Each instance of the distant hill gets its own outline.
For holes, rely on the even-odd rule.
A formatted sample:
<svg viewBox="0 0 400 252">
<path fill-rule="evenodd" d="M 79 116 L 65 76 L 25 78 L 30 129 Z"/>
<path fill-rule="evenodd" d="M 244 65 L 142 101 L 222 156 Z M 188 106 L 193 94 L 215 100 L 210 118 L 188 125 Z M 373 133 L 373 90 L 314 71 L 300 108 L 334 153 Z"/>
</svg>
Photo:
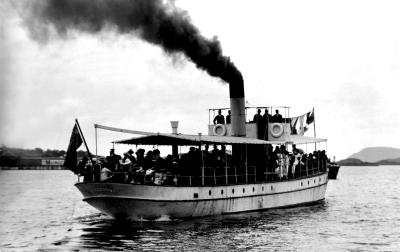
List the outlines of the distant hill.
<svg viewBox="0 0 400 252">
<path fill-rule="evenodd" d="M 400 158 L 390 159 L 382 160 L 375 162 L 363 162 L 362 160 L 353 158 L 349 158 L 336 162 L 341 166 L 369 166 L 388 165 L 400 165 Z"/>
<path fill-rule="evenodd" d="M 396 159 L 391 159 L 381 160 L 376 163 L 379 163 L 381 165 L 400 165 L 400 158 L 394 158 Z"/>
<path fill-rule="evenodd" d="M 369 147 L 361 150 L 361 151 L 351 155 L 348 159 L 358 159 L 364 162 L 368 162 L 372 163 L 384 160 L 400 158 L 400 149 L 396 148 L 388 147 Z"/>
<path fill-rule="evenodd" d="M 341 166 L 376 166 L 379 165 L 375 163 L 363 162 L 362 160 L 354 158 L 349 158 L 336 162 Z"/>
</svg>

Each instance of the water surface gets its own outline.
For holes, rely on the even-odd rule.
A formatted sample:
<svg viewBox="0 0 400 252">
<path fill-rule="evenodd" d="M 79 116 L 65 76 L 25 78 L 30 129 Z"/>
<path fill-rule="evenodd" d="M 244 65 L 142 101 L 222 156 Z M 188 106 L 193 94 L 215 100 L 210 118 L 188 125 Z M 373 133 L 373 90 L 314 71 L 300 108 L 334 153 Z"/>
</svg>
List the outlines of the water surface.
<svg viewBox="0 0 400 252">
<path fill-rule="evenodd" d="M 249 213 L 236 214 L 187 220 L 166 220 L 142 222 L 118 222 L 102 214 L 84 202 L 79 192 L 73 185 L 77 179 L 70 171 L 0 171 L 0 251 L 53 249 L 60 250 L 92 249 L 122 251 L 225 251 L 229 250 L 250 251 L 400 251 L 400 166 L 381 166 L 379 167 L 342 167 L 339 172 L 338 179 L 329 181 L 326 198 L 323 203 L 314 206 Z"/>
</svg>

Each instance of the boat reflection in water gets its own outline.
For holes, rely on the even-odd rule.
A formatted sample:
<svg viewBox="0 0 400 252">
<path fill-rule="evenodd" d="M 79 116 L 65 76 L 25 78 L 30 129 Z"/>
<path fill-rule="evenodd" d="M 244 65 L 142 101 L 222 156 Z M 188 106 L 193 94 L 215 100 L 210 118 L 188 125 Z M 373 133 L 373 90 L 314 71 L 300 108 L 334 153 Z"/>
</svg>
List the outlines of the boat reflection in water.
<svg viewBox="0 0 400 252">
<path fill-rule="evenodd" d="M 103 217 L 89 217 L 82 221 L 83 227 L 80 236 L 72 237 L 68 245 L 70 249 L 78 248 L 103 249 L 117 249 L 142 250 L 146 248 L 150 250 L 163 250 L 202 251 L 206 250 L 219 251 L 225 251 L 232 247 L 238 249 L 242 246 L 252 248 L 258 245 L 266 250 L 271 245 L 276 247 L 281 245 L 282 250 L 286 245 L 286 236 L 305 227 L 301 224 L 309 222 L 311 218 L 323 218 L 327 206 L 324 202 L 311 207 L 290 209 L 276 209 L 263 212 L 255 212 L 243 214 L 236 214 L 179 220 L 161 221 L 135 222 L 107 219 Z M 253 234 L 249 240 L 249 229 Z M 235 239 L 227 239 L 227 237 L 235 237 Z M 257 237 L 257 233 L 262 235 Z"/>
</svg>

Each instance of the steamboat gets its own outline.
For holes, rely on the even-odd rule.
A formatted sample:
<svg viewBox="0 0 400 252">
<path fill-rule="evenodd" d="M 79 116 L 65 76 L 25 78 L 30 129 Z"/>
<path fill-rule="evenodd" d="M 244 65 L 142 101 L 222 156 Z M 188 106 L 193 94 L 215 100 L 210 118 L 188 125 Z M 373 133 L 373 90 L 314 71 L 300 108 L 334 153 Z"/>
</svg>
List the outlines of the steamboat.
<svg viewBox="0 0 400 252">
<path fill-rule="evenodd" d="M 305 136 L 295 130 L 297 120 L 307 116 L 307 123 L 314 121 L 314 111 L 301 117 L 291 118 L 288 107 L 245 107 L 244 92 L 231 92 L 230 108 L 210 109 L 209 114 L 208 134 L 183 134 L 178 132 L 178 121 L 171 122 L 172 133 L 147 132 L 122 129 L 95 124 L 97 157 L 97 129 L 110 130 L 135 134 L 132 138 L 114 141 L 113 144 L 127 145 L 127 148 L 136 146 L 137 160 L 139 162 L 139 148 L 149 146 L 161 146 L 165 149 L 169 149 L 171 154 L 164 158 L 154 157 L 164 161 L 160 163 L 154 162 L 154 167 L 143 168 L 140 164 L 130 164 L 130 168 L 103 169 L 102 165 L 92 160 L 94 168 L 85 173 L 78 171 L 78 181 L 75 185 L 83 195 L 83 200 L 100 211 L 115 218 L 133 219 L 186 218 L 290 207 L 317 203 L 324 200 L 328 180 L 326 152 L 318 147 L 326 146 L 326 139 Z M 246 117 L 251 109 L 280 110 L 285 116 L 257 115 L 250 122 Z M 229 109 L 229 121 L 213 123 L 211 119 L 217 110 L 225 112 Z M 103 179 L 103 171 L 111 174 L 112 179 Z M 208 149 L 213 145 L 213 150 Z"/>
</svg>

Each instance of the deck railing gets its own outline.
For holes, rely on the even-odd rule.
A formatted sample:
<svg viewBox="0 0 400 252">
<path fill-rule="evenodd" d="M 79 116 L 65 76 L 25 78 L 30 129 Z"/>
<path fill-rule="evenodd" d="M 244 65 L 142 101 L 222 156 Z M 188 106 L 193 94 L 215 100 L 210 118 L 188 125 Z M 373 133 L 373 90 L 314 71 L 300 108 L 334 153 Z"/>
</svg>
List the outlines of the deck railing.
<svg viewBox="0 0 400 252">
<path fill-rule="evenodd" d="M 224 167 L 204 167 L 204 171 L 202 171 L 202 175 L 177 175 L 169 173 L 158 172 L 154 172 L 150 174 L 146 174 L 142 172 L 112 172 L 112 176 L 108 179 L 100 182 L 100 174 L 88 173 L 83 173 L 78 176 L 78 182 L 92 182 L 142 184 L 150 185 L 189 186 L 212 186 L 232 184 L 240 184 L 289 180 L 297 179 L 325 172 L 326 170 L 326 161 L 325 164 L 320 163 L 316 166 L 307 167 L 308 165 L 300 166 L 297 175 L 292 175 L 280 176 L 280 172 L 264 170 L 261 174 L 257 174 L 257 170 L 256 166 Z"/>
</svg>

